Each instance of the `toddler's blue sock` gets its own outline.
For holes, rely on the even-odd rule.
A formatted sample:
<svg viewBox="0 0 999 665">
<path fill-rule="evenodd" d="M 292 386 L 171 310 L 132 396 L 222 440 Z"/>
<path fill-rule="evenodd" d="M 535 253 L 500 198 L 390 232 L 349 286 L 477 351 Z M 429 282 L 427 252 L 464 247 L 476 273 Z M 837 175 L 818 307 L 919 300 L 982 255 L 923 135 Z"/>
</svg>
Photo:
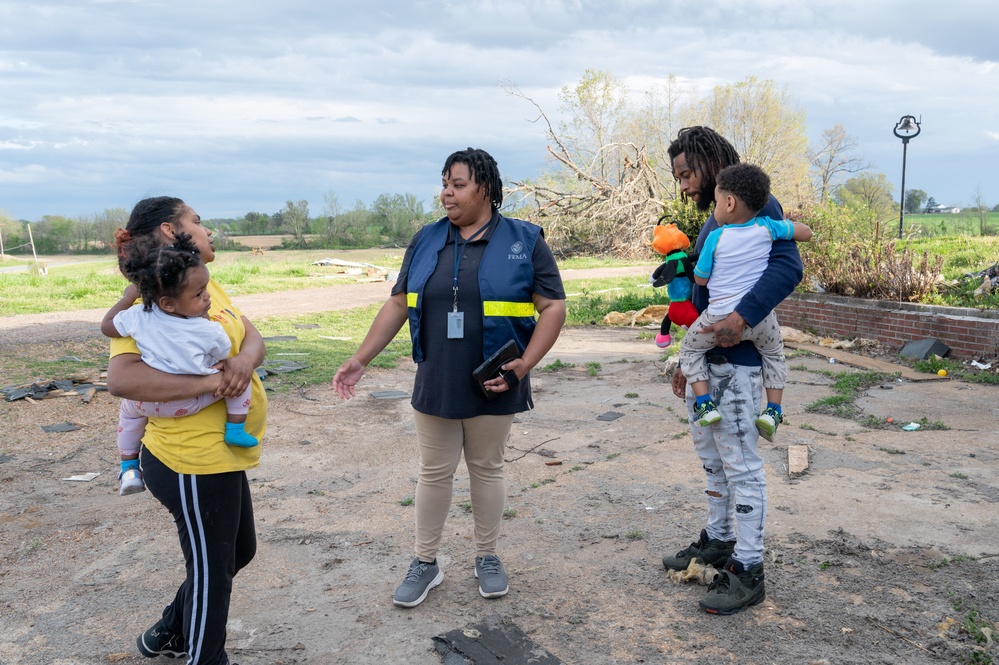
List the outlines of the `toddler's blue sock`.
<svg viewBox="0 0 999 665">
<path fill-rule="evenodd" d="M 253 447 L 259 444 L 257 439 L 245 431 L 244 423 L 227 423 L 224 440 L 227 444 L 240 447 Z"/>
<path fill-rule="evenodd" d="M 133 460 L 121 460 L 121 471 L 125 471 L 129 469 L 134 469 L 139 470 L 140 464 L 138 458 Z"/>
<path fill-rule="evenodd" d="M 772 402 L 768 402 L 766 407 L 769 411 L 769 409 L 774 409 L 778 415 L 782 413 L 781 405 L 780 404 L 776 404 Z"/>
<path fill-rule="evenodd" d="M 699 407 L 711 399 L 710 394 L 706 394 L 702 396 L 697 396 L 695 399 L 695 405 Z"/>
</svg>

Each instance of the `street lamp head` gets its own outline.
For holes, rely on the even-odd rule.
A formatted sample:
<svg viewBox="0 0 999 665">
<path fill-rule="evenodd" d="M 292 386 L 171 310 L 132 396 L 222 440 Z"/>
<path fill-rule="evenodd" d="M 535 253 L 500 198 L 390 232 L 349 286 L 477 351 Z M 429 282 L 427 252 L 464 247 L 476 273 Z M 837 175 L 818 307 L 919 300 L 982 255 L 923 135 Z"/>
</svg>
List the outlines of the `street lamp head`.
<svg viewBox="0 0 999 665">
<path fill-rule="evenodd" d="M 913 115 L 905 115 L 900 118 L 894 129 L 895 136 L 901 139 L 906 143 L 920 133 L 920 123 Z"/>
</svg>

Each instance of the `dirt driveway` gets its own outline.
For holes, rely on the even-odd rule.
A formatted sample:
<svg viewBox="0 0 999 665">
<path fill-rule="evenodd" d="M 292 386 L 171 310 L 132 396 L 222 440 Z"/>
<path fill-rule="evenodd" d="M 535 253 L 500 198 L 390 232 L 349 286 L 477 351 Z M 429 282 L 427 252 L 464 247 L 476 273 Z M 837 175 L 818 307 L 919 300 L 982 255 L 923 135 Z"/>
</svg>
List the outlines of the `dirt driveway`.
<svg viewBox="0 0 999 665">
<path fill-rule="evenodd" d="M 540 647 L 567 664 L 683 663 L 991 663 L 997 652 L 972 650 L 997 628 L 999 587 L 999 388 L 965 383 L 886 381 L 858 401 L 865 414 L 902 421 L 942 421 L 950 430 L 870 430 L 852 421 L 804 412 L 804 405 L 831 394 L 825 358 L 794 358 L 786 398 L 788 422 L 765 451 L 769 488 L 765 602 L 735 617 L 709 617 L 696 607 L 705 588 L 669 582 L 659 560 L 695 538 L 705 519 L 701 471 L 692 450 L 680 402 L 670 394 L 655 345 L 624 329 L 566 329 L 545 363 L 560 360 L 572 368 L 535 374 L 537 410 L 519 416 L 508 446 L 508 512 L 499 549 L 512 578 L 510 595 L 490 602 L 479 597 L 473 574 L 467 472 L 459 466 L 454 503 L 440 554 L 446 581 L 417 609 L 399 610 L 390 598 L 412 555 L 413 506 L 403 505 L 416 489 L 416 454 L 409 401 L 376 399 L 372 392 L 412 389 L 414 365 L 368 372 L 357 398 L 345 404 L 324 386 L 271 398 L 262 467 L 251 472 L 259 545 L 256 560 L 236 579 L 229 628 L 229 655 L 241 665 L 312 664 L 441 664 L 431 638 L 484 621 L 517 625 Z M 0 664 L 143 664 L 133 641 L 155 618 L 182 578 L 183 563 L 171 519 L 148 493 L 122 498 L 115 493 L 117 401 L 102 392 L 88 406 L 73 398 L 0 404 Z M 63 354 L 96 334 L 94 316 L 76 313 L 52 321 L 0 320 L 0 351 L 5 354 Z M 325 292 L 295 296 L 280 294 L 239 302 L 253 319 L 333 299 Z M 788 476 L 787 445 L 808 445 L 810 466 L 806 474 Z M 44 434 L 40 424 L 78 422 L 81 430 Z M 102 474 L 88 483 L 61 480 L 88 471 Z M 377 285 L 367 297 L 382 299 L 388 286 Z"/>
</svg>

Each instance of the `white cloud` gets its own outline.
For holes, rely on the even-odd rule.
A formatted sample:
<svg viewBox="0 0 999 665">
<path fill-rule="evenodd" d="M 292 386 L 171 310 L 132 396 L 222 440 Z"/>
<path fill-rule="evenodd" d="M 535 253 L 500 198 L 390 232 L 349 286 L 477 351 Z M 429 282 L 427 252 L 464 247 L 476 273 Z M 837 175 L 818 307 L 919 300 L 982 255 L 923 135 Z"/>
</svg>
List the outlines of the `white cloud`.
<svg viewBox="0 0 999 665">
<path fill-rule="evenodd" d="M 156 2 L 39 0 L 26 3 L 0 2 L 0 206 L 21 217 L 81 214 L 132 203 L 141 196 L 163 190 L 198 201 L 204 216 L 278 210 L 287 199 L 308 199 L 316 208 L 327 190 L 335 190 L 342 201 L 371 200 L 380 193 L 410 191 L 428 197 L 437 186 L 440 164 L 450 151 L 472 144 L 493 151 L 507 180 L 533 176 L 545 165 L 545 136 L 529 103 L 504 93 L 502 82 L 512 82 L 557 118 L 559 89 L 577 82 L 586 68 L 609 70 L 637 91 L 656 86 L 673 73 L 692 95 L 753 75 L 783 85 L 807 112 L 812 137 L 839 122 L 857 138 L 861 151 L 895 181 L 901 165 L 900 144 L 890 131 L 901 114 L 922 116 L 923 133 L 910 144 L 906 185 L 926 190 L 939 200 L 961 204 L 972 195 L 968 183 L 981 179 L 984 196 L 999 201 L 996 109 L 999 104 L 999 18 L 984 0 L 953 3 L 853 0 L 736 0 L 694 3 L 677 0 L 629 0 L 611 5 L 595 0 L 458 0 L 366 5 L 289 0 L 282 3 L 242 0 Z"/>
</svg>

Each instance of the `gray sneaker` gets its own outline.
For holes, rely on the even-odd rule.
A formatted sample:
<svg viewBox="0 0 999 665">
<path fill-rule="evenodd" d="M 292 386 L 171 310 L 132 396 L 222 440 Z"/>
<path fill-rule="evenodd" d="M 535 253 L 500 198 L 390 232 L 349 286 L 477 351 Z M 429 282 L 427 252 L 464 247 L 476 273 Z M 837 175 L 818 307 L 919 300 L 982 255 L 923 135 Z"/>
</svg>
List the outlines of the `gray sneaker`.
<svg viewBox="0 0 999 665">
<path fill-rule="evenodd" d="M 418 557 L 413 559 L 402 583 L 397 587 L 393 596 L 393 603 L 398 606 L 410 608 L 418 605 L 424 601 L 430 589 L 440 585 L 443 580 L 443 574 L 436 562 L 432 563 L 421 562 Z"/>
<path fill-rule="evenodd" d="M 699 540 L 673 555 L 667 555 L 663 557 L 663 565 L 668 570 L 686 570 L 692 560 L 696 559 L 700 564 L 709 564 L 717 568 L 725 564 L 734 551 L 736 541 L 723 541 L 709 538 L 706 529 L 701 529 Z"/>
<path fill-rule="evenodd" d="M 508 594 L 508 576 L 499 558 L 494 554 L 475 558 L 475 575 L 479 582 L 479 591 L 481 596 L 485 598 L 496 598 Z"/>
</svg>

